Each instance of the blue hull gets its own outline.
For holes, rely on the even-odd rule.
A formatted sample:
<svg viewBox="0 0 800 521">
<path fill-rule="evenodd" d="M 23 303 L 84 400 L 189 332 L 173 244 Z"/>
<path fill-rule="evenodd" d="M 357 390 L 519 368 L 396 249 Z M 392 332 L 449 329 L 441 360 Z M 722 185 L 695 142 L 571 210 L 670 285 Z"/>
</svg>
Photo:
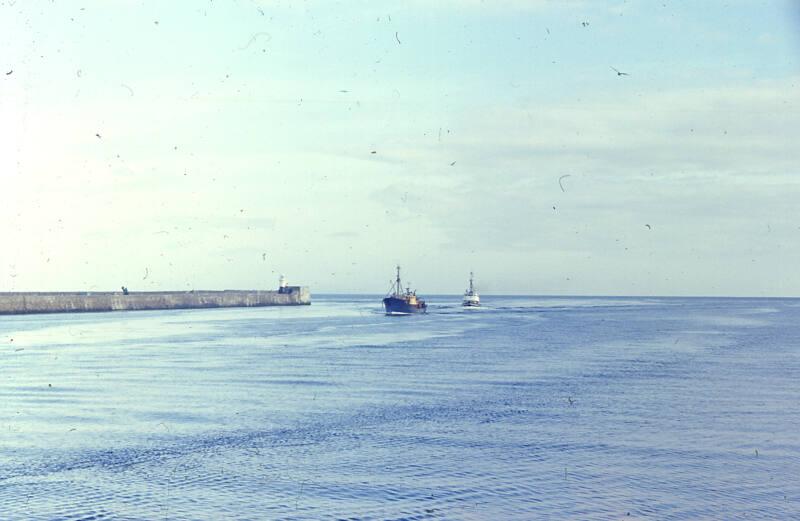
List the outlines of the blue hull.
<svg viewBox="0 0 800 521">
<path fill-rule="evenodd" d="M 425 303 L 421 302 L 416 305 L 410 305 L 406 300 L 394 297 L 387 297 L 382 300 L 387 314 L 402 314 L 425 313 L 427 308 Z"/>
</svg>

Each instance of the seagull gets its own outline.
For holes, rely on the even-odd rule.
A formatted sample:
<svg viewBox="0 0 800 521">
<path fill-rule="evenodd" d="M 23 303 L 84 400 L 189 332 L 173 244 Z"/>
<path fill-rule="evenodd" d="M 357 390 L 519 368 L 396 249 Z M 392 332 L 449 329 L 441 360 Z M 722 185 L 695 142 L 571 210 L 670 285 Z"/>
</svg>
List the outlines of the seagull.
<svg viewBox="0 0 800 521">
<path fill-rule="evenodd" d="M 623 72 L 622 72 L 618 70 L 612 66 L 610 67 L 616 72 L 618 76 L 627 76 L 630 74 Z"/>
</svg>

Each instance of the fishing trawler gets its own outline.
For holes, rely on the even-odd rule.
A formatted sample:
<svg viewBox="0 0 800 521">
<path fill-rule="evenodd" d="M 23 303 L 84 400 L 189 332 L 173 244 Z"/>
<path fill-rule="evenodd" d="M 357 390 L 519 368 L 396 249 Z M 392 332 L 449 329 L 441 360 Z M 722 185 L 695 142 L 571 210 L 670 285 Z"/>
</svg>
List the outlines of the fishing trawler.
<svg viewBox="0 0 800 521">
<path fill-rule="evenodd" d="M 478 293 L 474 290 L 473 281 L 473 273 L 470 271 L 469 287 L 464 294 L 462 305 L 464 307 L 480 307 L 480 298 Z"/>
<path fill-rule="evenodd" d="M 416 296 L 416 291 L 411 291 L 410 288 L 403 289 L 400 276 L 400 268 L 398 265 L 396 279 L 393 283 L 389 293 L 383 300 L 383 304 L 387 315 L 404 315 L 416 313 L 425 313 L 427 309 L 426 302 Z"/>
</svg>

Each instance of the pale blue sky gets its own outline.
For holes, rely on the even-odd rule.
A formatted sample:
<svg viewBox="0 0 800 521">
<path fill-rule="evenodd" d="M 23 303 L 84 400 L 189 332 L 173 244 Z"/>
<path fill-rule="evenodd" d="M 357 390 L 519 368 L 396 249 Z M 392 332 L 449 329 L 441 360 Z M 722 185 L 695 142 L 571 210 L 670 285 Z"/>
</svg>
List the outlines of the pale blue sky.
<svg viewBox="0 0 800 521">
<path fill-rule="evenodd" d="M 280 273 L 319 292 L 384 292 L 398 262 L 421 294 L 461 292 L 471 269 L 485 293 L 685 295 L 796 295 L 800 293 L 800 146 L 800 8 L 793 1 L 659 2 L 518 1 L 298 2 L 252 1 L 168 2 L 120 0 L 73 2 L 0 2 L 0 230 L 5 244 L 0 255 L 0 290 L 151 289 L 273 287 Z"/>
</svg>

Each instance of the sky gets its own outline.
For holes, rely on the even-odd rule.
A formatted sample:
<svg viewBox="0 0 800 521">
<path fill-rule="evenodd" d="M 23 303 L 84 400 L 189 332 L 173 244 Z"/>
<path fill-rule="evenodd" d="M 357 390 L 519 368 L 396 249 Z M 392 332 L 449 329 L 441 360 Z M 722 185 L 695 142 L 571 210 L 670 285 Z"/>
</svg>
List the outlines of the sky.
<svg viewBox="0 0 800 521">
<path fill-rule="evenodd" d="M 800 296 L 800 3 L 792 1 L 582 1 L 506 0 L 310 1 L 4 0 L 0 8 L 0 291 L 93 290 L 271 289 L 284 273 L 291 284 L 308 285 L 313 293 L 386 293 L 396 264 L 420 295 L 462 293 L 473 270 L 477 289 L 485 294 L 768 296 Z"/>
</svg>

